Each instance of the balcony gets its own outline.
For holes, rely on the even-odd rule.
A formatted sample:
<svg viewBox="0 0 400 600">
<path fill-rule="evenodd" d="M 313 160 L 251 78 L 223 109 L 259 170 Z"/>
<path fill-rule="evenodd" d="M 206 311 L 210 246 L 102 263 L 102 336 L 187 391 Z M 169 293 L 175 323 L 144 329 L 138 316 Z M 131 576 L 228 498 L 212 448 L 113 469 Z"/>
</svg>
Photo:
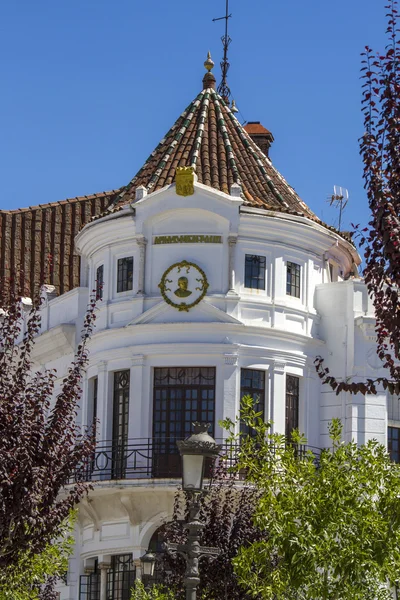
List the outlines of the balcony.
<svg viewBox="0 0 400 600">
<path fill-rule="evenodd" d="M 178 479 L 182 477 L 181 460 L 176 443 L 179 438 L 138 438 L 129 440 L 115 442 L 111 441 L 98 441 L 92 461 L 77 469 L 74 476 L 75 481 L 99 481 L 143 479 Z M 221 457 L 228 466 L 234 464 L 240 448 L 239 443 L 222 440 L 217 440 L 221 445 Z M 307 452 L 313 452 L 314 460 L 318 463 L 321 450 L 314 447 L 296 444 L 295 449 L 298 454 L 299 458 L 306 456 Z M 209 465 L 208 474 L 212 474 Z M 222 460 L 216 464 L 222 464 Z"/>
</svg>

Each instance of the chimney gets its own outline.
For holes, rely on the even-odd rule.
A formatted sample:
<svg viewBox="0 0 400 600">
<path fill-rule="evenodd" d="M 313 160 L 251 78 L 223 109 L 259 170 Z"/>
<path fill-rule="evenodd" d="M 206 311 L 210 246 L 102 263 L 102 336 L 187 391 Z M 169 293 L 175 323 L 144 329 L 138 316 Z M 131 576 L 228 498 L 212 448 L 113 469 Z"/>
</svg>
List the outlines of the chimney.
<svg viewBox="0 0 400 600">
<path fill-rule="evenodd" d="M 252 121 L 245 124 L 244 128 L 251 138 L 266 156 L 269 156 L 269 149 L 274 140 L 272 133 L 268 130 L 258 121 Z"/>
</svg>

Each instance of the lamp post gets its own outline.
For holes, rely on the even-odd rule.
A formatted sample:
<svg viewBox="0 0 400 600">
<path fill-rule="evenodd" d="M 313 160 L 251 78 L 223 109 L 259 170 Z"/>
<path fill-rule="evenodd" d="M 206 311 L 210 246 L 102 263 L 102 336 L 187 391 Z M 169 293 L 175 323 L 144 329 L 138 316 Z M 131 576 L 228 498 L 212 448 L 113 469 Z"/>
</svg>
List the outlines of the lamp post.
<svg viewBox="0 0 400 600">
<path fill-rule="evenodd" d="M 200 520 L 200 496 L 203 491 L 203 484 L 205 468 L 207 457 L 214 461 L 222 449 L 208 433 L 210 424 L 193 423 L 194 433 L 186 440 L 177 442 L 178 448 L 182 458 L 183 473 L 182 478 L 183 491 L 187 493 L 189 505 L 189 514 L 188 523 L 184 526 L 188 533 L 186 544 L 166 544 L 167 551 L 177 552 L 185 558 L 186 564 L 184 583 L 186 590 L 186 600 L 196 600 L 197 594 L 197 588 L 200 582 L 199 561 L 203 556 L 209 556 L 216 557 L 220 553 L 219 549 L 210 547 L 201 547 L 200 542 L 200 535 L 205 526 Z"/>
<path fill-rule="evenodd" d="M 150 578 L 154 576 L 154 574 L 156 558 L 155 554 L 150 551 L 147 551 L 140 559 L 142 563 L 143 570 L 143 574 L 146 578 Z"/>
</svg>

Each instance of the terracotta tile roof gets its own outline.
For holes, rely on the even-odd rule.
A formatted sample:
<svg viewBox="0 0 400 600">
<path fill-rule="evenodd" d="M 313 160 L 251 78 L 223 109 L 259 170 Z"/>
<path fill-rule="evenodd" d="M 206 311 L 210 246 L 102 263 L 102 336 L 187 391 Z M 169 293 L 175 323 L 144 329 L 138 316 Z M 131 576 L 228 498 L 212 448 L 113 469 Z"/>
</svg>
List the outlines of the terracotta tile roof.
<svg viewBox="0 0 400 600">
<path fill-rule="evenodd" d="M 245 204 L 256 207 L 287 211 L 316 219 L 316 217 L 253 141 L 219 94 L 212 87 L 203 90 L 180 116 L 132 180 L 120 193 L 110 207 L 110 211 L 118 210 L 125 204 L 134 202 L 136 188 L 141 185 L 145 186 L 150 193 L 174 182 L 177 167 L 194 166 L 199 182 L 229 194 L 231 185 L 237 183 L 241 184 Z"/>
<path fill-rule="evenodd" d="M 257 134 L 266 135 L 272 135 L 270 131 L 263 126 L 260 122 L 247 122 L 243 127 L 246 132 L 250 135 L 259 135 Z"/>
<path fill-rule="evenodd" d="M 9 279 L 16 276 L 15 286 L 26 295 L 32 297 L 37 293 L 42 283 L 48 283 L 54 285 L 58 294 L 62 294 L 79 285 L 80 257 L 74 252 L 74 238 L 81 228 L 94 217 L 104 212 L 119 190 L 116 190 L 57 202 L 9 211 L 0 211 L 0 276 Z"/>
<path fill-rule="evenodd" d="M 206 87 L 186 109 L 161 141 L 129 184 L 121 189 L 13 211 L 0 211 L 0 277 L 9 278 L 16 273 L 18 277 L 18 287 L 28 296 L 34 296 L 43 282 L 54 285 L 58 294 L 62 294 L 79 285 L 80 260 L 74 249 L 74 238 L 81 228 L 91 220 L 121 209 L 124 205 L 135 201 L 135 191 L 138 186 L 144 185 L 150 193 L 173 183 L 177 166 L 193 166 L 196 172 L 199 182 L 228 194 L 233 183 L 241 184 L 244 205 L 308 217 L 324 225 L 307 206 L 272 164 L 271 160 L 263 153 L 249 134 L 257 136 L 258 131 L 249 131 L 250 124 L 244 128 L 218 93 L 211 87 L 207 87 L 207 82 L 213 84 L 216 78 L 208 72 L 204 79 Z M 271 133 L 261 125 L 263 135 Z"/>
</svg>

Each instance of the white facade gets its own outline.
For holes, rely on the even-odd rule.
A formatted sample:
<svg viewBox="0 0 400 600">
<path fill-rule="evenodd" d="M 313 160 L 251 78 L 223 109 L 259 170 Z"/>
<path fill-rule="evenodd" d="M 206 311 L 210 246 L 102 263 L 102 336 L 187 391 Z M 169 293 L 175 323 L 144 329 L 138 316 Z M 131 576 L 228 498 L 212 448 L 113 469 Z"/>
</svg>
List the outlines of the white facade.
<svg viewBox="0 0 400 600">
<path fill-rule="evenodd" d="M 89 573 L 97 561 L 103 588 L 98 597 L 107 600 L 106 577 L 113 555 L 131 554 L 140 576 L 140 556 L 144 553 L 154 532 L 172 513 L 173 497 L 179 479 L 152 472 L 155 448 L 154 383 L 156 368 L 215 368 L 214 406 L 214 436 L 224 438 L 217 421 L 226 417 L 235 418 L 239 410 L 243 369 L 262 371 L 265 418 L 273 422 L 273 431 L 285 433 L 287 375 L 298 378 L 298 426 L 313 447 L 328 445 L 327 424 L 334 416 L 342 419 L 346 439 L 363 443 L 372 436 L 386 445 L 388 425 L 386 394 L 382 393 L 372 398 L 335 393 L 320 384 L 313 362 L 320 354 L 337 378 L 376 376 L 383 373 L 375 352 L 373 311 L 362 280 L 349 275 L 360 260 L 354 247 L 340 235 L 307 218 L 244 206 L 236 185 L 228 195 L 196 182 L 194 195 L 179 197 L 173 184 L 146 196 L 141 188 L 135 205 L 92 222 L 79 233 L 75 241 L 82 260 L 81 286 L 44 304 L 42 332 L 35 345 L 35 361 L 57 370 L 61 381 L 73 357 L 90 293 L 95 288 L 99 267 L 103 266 L 103 299 L 99 303 L 96 327 L 90 343 L 90 356 L 79 418 L 83 426 L 92 423 L 94 410 L 99 421 L 97 438 L 105 453 L 98 454 L 94 489 L 80 505 L 74 558 L 69 561 L 68 585 L 60 588 L 62 600 L 78 600 L 80 576 Z M 203 300 L 186 312 L 165 303 L 158 285 L 168 267 L 185 260 L 195 264 L 205 273 L 209 286 Z M 114 372 L 129 372 L 129 409 L 126 416 L 128 448 L 123 472 L 112 472 L 112 441 L 115 430 Z M 265 289 L 246 288 L 245 271 L 246 256 L 266 257 L 256 268 L 265 272 Z M 133 257 L 133 276 L 131 290 L 117 292 L 118 260 Z M 287 292 L 287 262 L 299 266 L 299 297 Z M 81 599 L 89 600 L 82 586 Z M 97 384 L 96 408 L 92 402 Z"/>
</svg>

